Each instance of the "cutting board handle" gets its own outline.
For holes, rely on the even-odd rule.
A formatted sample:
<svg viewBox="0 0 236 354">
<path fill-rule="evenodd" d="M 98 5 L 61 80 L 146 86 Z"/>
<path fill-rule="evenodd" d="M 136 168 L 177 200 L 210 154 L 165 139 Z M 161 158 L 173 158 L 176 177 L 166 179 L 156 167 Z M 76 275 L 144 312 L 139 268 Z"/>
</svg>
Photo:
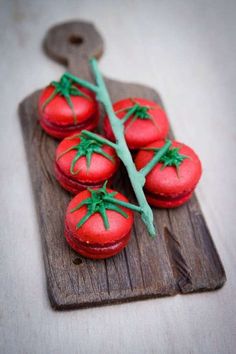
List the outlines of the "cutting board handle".
<svg viewBox="0 0 236 354">
<path fill-rule="evenodd" d="M 78 75 L 83 78 L 89 80 L 91 79 L 91 75 L 88 64 L 89 58 L 93 57 L 100 58 L 103 52 L 104 44 L 101 36 L 93 24 L 81 21 L 76 21 L 74 22 L 70 22 L 57 25 L 53 27 L 48 31 L 44 40 L 44 48 L 47 54 L 48 55 L 55 60 L 67 66 L 69 71 L 76 75 Z"/>
</svg>

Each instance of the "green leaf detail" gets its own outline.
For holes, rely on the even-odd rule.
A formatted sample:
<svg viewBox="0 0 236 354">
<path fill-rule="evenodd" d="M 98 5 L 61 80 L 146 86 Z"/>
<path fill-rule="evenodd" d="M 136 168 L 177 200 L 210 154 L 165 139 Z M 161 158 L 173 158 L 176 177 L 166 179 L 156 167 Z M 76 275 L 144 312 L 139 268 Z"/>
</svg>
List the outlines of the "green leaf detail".
<svg viewBox="0 0 236 354">
<path fill-rule="evenodd" d="M 75 150 L 76 150 L 76 152 L 75 156 L 72 161 L 70 169 L 71 174 L 76 175 L 79 171 L 74 171 L 76 162 L 82 157 L 85 156 L 86 158 L 86 163 L 87 169 L 89 169 L 91 164 L 92 154 L 96 153 L 101 155 L 109 160 L 114 163 L 114 157 L 105 152 L 102 148 L 104 144 L 89 137 L 85 136 L 84 136 L 82 132 L 80 136 L 80 140 L 79 144 L 76 144 L 63 152 L 63 153 L 59 155 L 58 159 L 59 159 L 64 155 L 70 151 Z M 68 140 L 71 140 L 71 137 L 69 137 Z"/>
<path fill-rule="evenodd" d="M 65 75 L 63 75 L 60 80 L 59 82 L 55 81 L 52 81 L 50 85 L 54 87 L 55 88 L 51 95 L 49 97 L 44 103 L 42 107 L 42 111 L 44 111 L 45 107 L 58 95 L 64 97 L 67 103 L 71 109 L 73 114 L 74 124 L 77 124 L 77 120 L 73 105 L 71 98 L 71 96 L 79 96 L 84 97 L 91 101 L 91 98 L 80 90 L 74 84 L 73 80 L 69 78 Z"/>
<path fill-rule="evenodd" d="M 111 210 L 116 212 L 123 216 L 123 217 L 127 218 L 129 217 L 127 213 L 117 205 L 120 202 L 122 202 L 122 206 L 128 208 L 132 210 L 137 210 L 137 206 L 133 205 L 134 204 L 124 202 L 114 198 L 117 192 L 108 192 L 106 187 L 108 182 L 106 181 L 101 189 L 95 189 L 87 188 L 90 193 L 90 197 L 84 200 L 80 203 L 74 208 L 69 211 L 72 213 L 78 210 L 83 206 L 87 206 L 87 212 L 83 218 L 79 222 L 76 227 L 79 228 L 94 214 L 98 213 L 102 216 L 104 226 L 106 230 L 109 229 L 109 222 L 106 210 Z M 107 197 L 110 200 L 106 200 Z"/>
<path fill-rule="evenodd" d="M 132 118 L 128 125 L 126 127 L 126 131 L 130 128 L 137 119 L 147 120 L 151 120 L 158 130 L 159 128 L 156 123 L 152 116 L 150 115 L 148 111 L 151 109 L 153 109 L 156 107 L 150 106 L 142 105 L 136 102 L 134 101 L 136 100 L 131 99 L 131 102 L 134 104 L 131 106 L 114 112 L 117 113 L 115 114 L 122 112 L 126 112 L 125 116 L 122 118 L 122 122 L 125 123 L 132 115 Z"/>
<path fill-rule="evenodd" d="M 162 163 L 161 170 L 163 170 L 167 167 L 170 166 L 174 166 L 176 169 L 177 174 L 179 177 L 179 167 L 181 164 L 185 159 L 189 158 L 189 156 L 183 155 L 179 153 L 180 147 L 171 148 L 171 146 L 167 151 L 160 159 L 158 163 Z M 150 151 L 154 151 L 156 153 L 162 149 L 160 148 L 143 148 L 142 150 Z"/>
<path fill-rule="evenodd" d="M 79 228 L 92 216 L 93 212 L 88 212 L 80 221 L 77 225 L 76 228 Z"/>
<path fill-rule="evenodd" d="M 121 214 L 123 217 L 128 218 L 128 216 L 120 207 L 116 205 L 111 203 L 112 202 L 106 202 L 106 209 L 109 210 L 115 211 Z"/>
</svg>

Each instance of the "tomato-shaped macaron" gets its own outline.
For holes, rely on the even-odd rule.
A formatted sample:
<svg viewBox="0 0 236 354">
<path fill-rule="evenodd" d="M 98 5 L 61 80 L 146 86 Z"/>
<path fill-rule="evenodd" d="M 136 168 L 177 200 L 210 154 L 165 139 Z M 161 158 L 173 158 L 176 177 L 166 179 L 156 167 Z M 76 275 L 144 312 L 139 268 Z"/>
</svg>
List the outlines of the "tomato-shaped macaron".
<svg viewBox="0 0 236 354">
<path fill-rule="evenodd" d="M 65 237 L 70 246 L 77 252 L 83 256 L 95 259 L 101 259 L 110 257 L 121 251 L 128 243 L 134 219 L 133 215 L 133 211 L 129 209 L 129 205 L 127 198 L 120 193 L 107 188 L 105 183 L 103 187 L 99 189 L 89 189 L 81 192 L 74 197 L 69 204 L 66 212 L 65 223 Z"/>
<path fill-rule="evenodd" d="M 42 91 L 40 97 L 39 96 L 38 108 L 41 126 L 48 134 L 56 138 L 61 139 L 75 133 L 77 133 L 84 129 L 89 130 L 93 130 L 97 127 L 99 115 L 98 106 L 92 91 L 78 85 L 64 75 L 63 75 L 59 82 L 54 81 Z"/>
<path fill-rule="evenodd" d="M 124 122 L 124 133 L 127 144 L 130 149 L 135 150 L 143 147 L 154 141 L 163 139 L 167 136 L 169 128 L 169 123 L 165 112 L 156 102 L 141 98 L 129 98 L 118 101 L 113 106 L 116 116 Z M 106 116 L 104 120 L 104 132 L 107 138 L 114 141 L 115 139 L 108 117 Z"/>
<path fill-rule="evenodd" d="M 101 187 L 106 180 L 111 180 L 118 168 L 119 164 L 119 160 L 113 147 L 111 147 L 98 141 L 91 137 L 87 136 L 83 133 L 73 135 L 62 140 L 59 144 L 56 151 L 55 166 L 55 175 L 62 187 L 74 194 L 75 194 L 89 187 Z"/>
<path fill-rule="evenodd" d="M 174 140 L 167 151 L 159 161 L 146 176 L 145 193 L 148 201 L 150 205 L 163 208 L 172 208 L 177 207 L 185 203 L 191 196 L 201 176 L 202 170 L 200 160 L 194 151 L 188 146 Z M 164 146 L 165 142 L 163 141 L 158 141 L 151 144 L 139 151 L 135 159 L 135 164 L 138 170 L 140 170 L 146 166 L 157 152 Z"/>
</svg>

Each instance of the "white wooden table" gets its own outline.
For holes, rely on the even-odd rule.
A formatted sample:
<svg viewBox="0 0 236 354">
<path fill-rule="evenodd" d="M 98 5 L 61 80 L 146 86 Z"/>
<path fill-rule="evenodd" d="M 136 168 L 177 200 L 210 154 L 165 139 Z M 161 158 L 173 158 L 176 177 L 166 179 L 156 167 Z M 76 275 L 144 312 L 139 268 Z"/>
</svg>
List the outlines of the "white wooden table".
<svg viewBox="0 0 236 354">
<path fill-rule="evenodd" d="M 236 239 L 235 228 L 236 200 L 235 196 L 236 182 L 235 176 L 236 124 L 236 23 L 235 19 L 236 1 L 201 0 L 151 1 L 37 1 L 2 1 L 0 2 L 1 72 L 0 118 L 1 126 L 1 173 L 0 282 L 0 352 L 28 354 L 121 353 L 236 353 Z M 161 94 L 177 138 L 192 146 L 200 155 L 203 163 L 204 174 L 197 191 L 198 196 L 226 271 L 228 280 L 224 288 L 216 292 L 165 298 L 112 306 L 66 312 L 56 312 L 51 309 L 47 296 L 41 246 L 25 152 L 17 114 L 17 105 L 25 96 L 60 76 L 64 69 L 46 57 L 41 50 L 41 42 L 47 29 L 55 23 L 77 18 L 94 21 L 106 41 L 106 52 L 100 63 L 102 69 L 108 76 L 123 80 L 138 82 L 155 87 Z"/>
</svg>

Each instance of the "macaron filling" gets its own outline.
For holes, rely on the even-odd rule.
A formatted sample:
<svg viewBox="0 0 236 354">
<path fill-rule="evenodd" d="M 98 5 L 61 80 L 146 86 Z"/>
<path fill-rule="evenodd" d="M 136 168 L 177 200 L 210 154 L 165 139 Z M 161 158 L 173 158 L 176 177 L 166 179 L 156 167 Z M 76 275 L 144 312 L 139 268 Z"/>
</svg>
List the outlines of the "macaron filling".
<svg viewBox="0 0 236 354">
<path fill-rule="evenodd" d="M 180 206 L 186 203 L 191 197 L 193 193 L 193 191 L 180 197 L 171 199 L 172 198 L 167 199 L 150 196 L 149 194 L 146 194 L 147 200 L 149 204 L 155 207 L 162 208 L 175 208 Z"/>
<path fill-rule="evenodd" d="M 50 129 L 54 129 L 58 131 L 59 132 L 72 132 L 75 130 L 80 130 L 84 129 L 90 124 L 94 123 L 94 125 L 98 125 L 97 124 L 98 117 L 97 114 L 94 114 L 94 115 L 90 117 L 86 120 L 80 123 L 76 124 L 71 124 L 71 123 L 66 125 L 64 124 L 60 124 L 54 123 L 43 117 L 40 119 L 40 123 L 45 127 Z"/>
<path fill-rule="evenodd" d="M 92 243 L 84 242 L 79 240 L 78 235 L 75 236 L 69 229 L 67 223 L 65 223 L 65 236 L 67 241 L 72 248 L 77 252 L 86 257 L 86 256 L 90 258 L 99 258 L 101 259 L 110 257 L 114 255 L 123 249 L 127 244 L 129 240 L 130 235 L 130 231 L 124 236 L 120 239 L 120 240 L 104 244 Z"/>
<path fill-rule="evenodd" d="M 177 194 L 170 195 L 158 194 L 153 193 L 146 190 L 145 191 L 146 196 L 147 196 L 158 201 L 158 200 L 163 201 L 178 201 L 186 197 L 191 196 L 194 190 L 194 188 L 193 188 L 189 191 Z"/>
<path fill-rule="evenodd" d="M 74 178 L 69 177 L 62 171 L 57 162 L 56 161 L 54 167 L 55 171 L 55 175 L 57 179 L 64 188 L 75 194 L 87 188 L 88 187 L 98 188 L 102 186 L 104 182 L 104 180 L 100 181 L 98 181 L 95 183 L 86 183 L 80 182 L 77 180 L 72 179 Z"/>
</svg>

